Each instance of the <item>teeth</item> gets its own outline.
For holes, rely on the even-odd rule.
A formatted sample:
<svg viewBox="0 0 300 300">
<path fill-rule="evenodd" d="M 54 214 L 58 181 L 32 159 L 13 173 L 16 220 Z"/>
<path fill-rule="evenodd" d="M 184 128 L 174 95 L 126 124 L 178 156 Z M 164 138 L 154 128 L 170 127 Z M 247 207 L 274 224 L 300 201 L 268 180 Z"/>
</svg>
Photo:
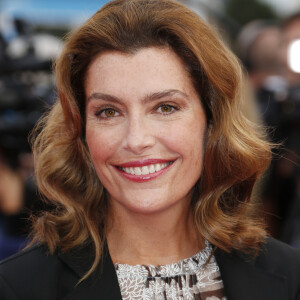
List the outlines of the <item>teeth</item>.
<svg viewBox="0 0 300 300">
<path fill-rule="evenodd" d="M 143 166 L 142 169 L 142 175 L 146 175 L 150 173 L 149 170 L 147 166 Z"/>
<path fill-rule="evenodd" d="M 162 168 L 162 164 L 155 164 L 155 171 L 157 172 L 161 170 Z"/>
<path fill-rule="evenodd" d="M 151 173 L 151 174 L 155 172 L 155 168 L 154 165 L 150 165 L 149 168 L 149 173 Z"/>
<path fill-rule="evenodd" d="M 141 175 L 142 173 L 142 172 L 141 168 L 137 167 L 135 167 L 134 170 L 134 174 L 137 175 Z"/>
<path fill-rule="evenodd" d="M 129 174 L 140 176 L 138 175 L 146 175 L 151 174 L 155 172 L 157 172 L 165 168 L 173 162 L 167 162 L 169 163 L 156 164 L 152 164 L 147 166 L 139 167 L 130 167 L 122 168 L 123 171 Z"/>
</svg>

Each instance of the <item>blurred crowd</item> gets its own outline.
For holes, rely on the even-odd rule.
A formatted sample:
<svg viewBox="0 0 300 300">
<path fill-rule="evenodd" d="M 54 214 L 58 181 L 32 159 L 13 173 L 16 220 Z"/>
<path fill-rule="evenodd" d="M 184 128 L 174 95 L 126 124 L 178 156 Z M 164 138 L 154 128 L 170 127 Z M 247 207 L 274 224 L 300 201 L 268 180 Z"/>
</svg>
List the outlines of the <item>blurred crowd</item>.
<svg viewBox="0 0 300 300">
<path fill-rule="evenodd" d="M 271 141 L 279 145 L 274 152 L 273 161 L 269 170 L 262 180 L 261 195 L 263 201 L 270 232 L 274 236 L 300 249 L 300 170 L 299 166 L 300 160 L 300 72 L 300 11 L 279 23 L 268 21 L 256 20 L 249 23 L 240 31 L 236 43 L 237 54 L 244 64 L 248 74 L 249 83 L 262 123 L 267 126 Z"/>
<path fill-rule="evenodd" d="M 0 259 L 7 257 L 26 245 L 30 228 L 30 218 L 32 214 L 38 214 L 40 210 L 46 207 L 40 199 L 34 178 L 33 160 L 28 139 L 28 135 L 37 121 L 53 102 L 55 97 L 54 82 L 52 71 L 52 62 L 62 45 L 61 41 L 56 37 L 46 34 L 35 33 L 31 25 L 23 20 L 19 19 L 13 19 L 10 28 L 13 28 L 13 34 L 9 36 L 0 31 Z"/>
<path fill-rule="evenodd" d="M 271 142 L 281 145 L 274 151 L 274 159 L 268 171 L 262 179 L 257 193 L 262 202 L 270 234 L 300 249 L 300 174 L 299 170 L 300 144 L 299 134 L 300 108 L 300 12 L 280 22 L 257 20 L 246 24 L 240 31 L 233 44 L 234 49 L 244 65 L 247 76 L 249 94 L 246 98 L 245 106 L 250 118 L 261 126 L 267 126 Z M 16 36 L 8 38 L 0 30 L 0 259 L 7 257 L 26 245 L 30 228 L 30 216 L 38 214 L 41 209 L 48 209 L 40 199 L 34 179 L 33 161 L 28 140 L 28 135 L 36 122 L 54 101 L 55 97 L 54 79 L 52 72 L 52 62 L 58 54 L 63 44 L 58 38 L 48 34 L 36 34 L 30 25 L 16 18 L 12 24 Z"/>
</svg>

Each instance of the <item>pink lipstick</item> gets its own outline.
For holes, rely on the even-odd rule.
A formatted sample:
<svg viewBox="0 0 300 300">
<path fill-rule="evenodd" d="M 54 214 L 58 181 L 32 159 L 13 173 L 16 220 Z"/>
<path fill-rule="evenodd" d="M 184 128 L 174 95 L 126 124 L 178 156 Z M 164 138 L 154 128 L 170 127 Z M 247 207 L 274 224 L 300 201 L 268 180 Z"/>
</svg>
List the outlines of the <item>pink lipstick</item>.
<svg viewBox="0 0 300 300">
<path fill-rule="evenodd" d="M 163 174 L 167 171 L 174 161 L 174 160 L 151 159 L 145 159 L 147 160 L 142 160 L 129 162 L 118 165 L 115 166 L 117 171 L 123 176 L 128 179 L 135 182 L 143 182 L 151 180 Z"/>
</svg>

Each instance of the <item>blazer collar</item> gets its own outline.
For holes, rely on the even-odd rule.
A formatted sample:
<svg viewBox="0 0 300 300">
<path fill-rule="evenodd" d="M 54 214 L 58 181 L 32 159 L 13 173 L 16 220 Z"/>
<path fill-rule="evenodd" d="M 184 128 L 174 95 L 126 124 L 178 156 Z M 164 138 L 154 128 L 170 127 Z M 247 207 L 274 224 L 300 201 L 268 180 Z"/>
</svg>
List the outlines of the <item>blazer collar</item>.
<svg viewBox="0 0 300 300">
<path fill-rule="evenodd" d="M 74 288 L 70 294 L 63 298 L 63 300 L 80 300 L 84 299 L 95 300 L 122 300 L 121 294 L 115 269 L 107 248 L 105 246 L 103 258 L 99 265 L 93 274 L 92 274 L 85 280 Z M 59 258 L 66 264 L 78 275 L 78 280 L 87 272 L 93 263 L 94 253 L 93 247 L 90 245 L 77 249 L 65 254 L 58 254 Z"/>
<path fill-rule="evenodd" d="M 229 300 L 263 300 L 268 299 L 277 300 L 288 299 L 285 290 L 285 284 L 286 278 L 278 274 L 273 273 L 271 270 L 266 270 L 261 264 L 262 260 L 261 256 L 255 259 L 243 256 L 237 253 L 228 254 L 218 249 L 215 254 L 216 259 L 219 266 L 221 275 L 223 282 L 226 295 Z"/>
<path fill-rule="evenodd" d="M 218 249 L 215 254 L 216 259 L 219 266 L 227 298 L 231 300 L 263 300 L 267 299 L 278 300 L 286 299 L 285 290 L 285 284 L 286 278 L 280 275 L 267 270 L 263 266 L 263 258 L 259 256 L 256 260 L 240 256 L 237 252 L 229 254 Z M 62 300 L 80 300 L 84 299 L 95 300 L 122 300 L 121 294 L 115 269 L 107 248 L 105 246 L 104 253 L 104 257 L 94 273 L 81 283 L 76 286 L 74 290 Z M 78 280 L 88 271 L 92 264 L 94 255 L 93 252 L 93 247 L 90 245 L 65 254 L 58 254 L 59 258 L 73 270 L 78 276 Z"/>
</svg>

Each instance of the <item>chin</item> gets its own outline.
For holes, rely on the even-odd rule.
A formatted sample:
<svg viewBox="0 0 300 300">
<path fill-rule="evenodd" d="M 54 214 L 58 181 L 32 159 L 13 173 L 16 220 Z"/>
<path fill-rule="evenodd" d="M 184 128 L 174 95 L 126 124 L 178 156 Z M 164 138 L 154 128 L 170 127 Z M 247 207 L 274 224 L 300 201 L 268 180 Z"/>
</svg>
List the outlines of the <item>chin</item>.
<svg viewBox="0 0 300 300">
<path fill-rule="evenodd" d="M 181 198 L 181 200 L 176 201 L 174 197 L 170 198 L 170 196 L 164 198 L 162 195 L 158 196 L 152 193 L 146 197 L 144 193 L 139 197 L 136 192 L 132 197 L 122 197 L 122 202 L 115 199 L 111 199 L 111 201 L 115 201 L 125 209 L 129 212 L 137 214 L 147 215 L 151 215 L 155 214 L 169 210 L 171 211 L 175 206 L 180 205 L 184 201 L 188 200 L 182 200 L 186 197 Z"/>
</svg>

